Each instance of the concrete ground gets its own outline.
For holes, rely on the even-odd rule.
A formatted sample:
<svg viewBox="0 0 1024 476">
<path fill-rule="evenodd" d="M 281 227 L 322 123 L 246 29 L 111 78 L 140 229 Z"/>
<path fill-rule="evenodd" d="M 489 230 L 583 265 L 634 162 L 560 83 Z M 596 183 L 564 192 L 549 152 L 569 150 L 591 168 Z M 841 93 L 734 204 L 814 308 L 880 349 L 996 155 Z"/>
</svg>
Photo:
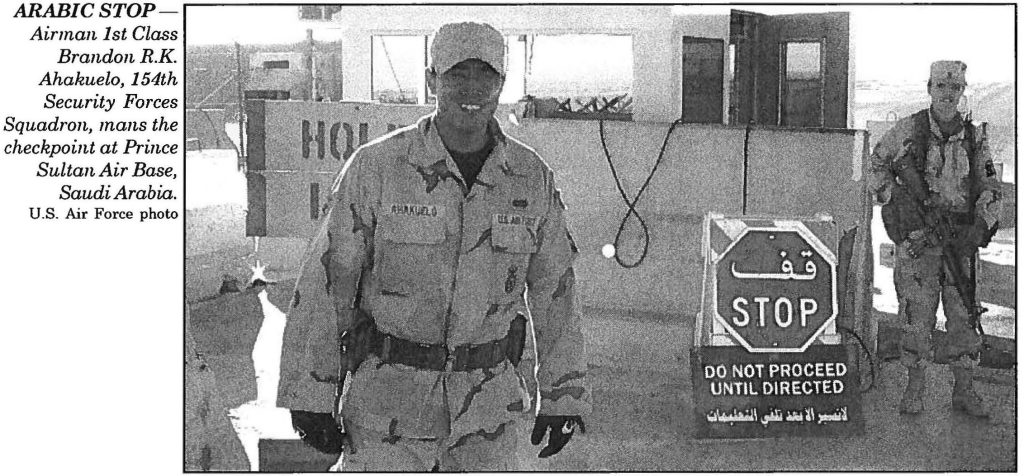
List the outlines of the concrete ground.
<svg viewBox="0 0 1024 476">
<path fill-rule="evenodd" d="M 612 335 L 608 351 L 593 357 L 589 374 L 594 412 L 586 419 L 587 434 L 578 434 L 563 453 L 543 461 L 534 457 L 540 448 L 528 444 L 529 425 L 523 425 L 519 455 L 525 471 L 937 471 L 1017 471 L 1015 370 L 984 372 L 1004 374 L 1000 380 L 987 378 L 975 386 L 991 408 L 991 419 L 981 420 L 950 411 L 952 376 L 947 366 L 930 366 L 927 371 L 926 412 L 917 416 L 898 415 L 896 409 L 906 377 L 902 366 L 895 362 L 881 364 L 872 388 L 862 395 L 866 434 L 857 437 L 761 439 L 757 440 L 700 440 L 693 438 L 694 417 L 688 358 L 681 352 L 650 352 L 641 358 L 625 359 L 619 352 L 628 352 L 628 346 L 617 347 L 615 342 L 648 342 L 644 349 L 665 348 L 690 332 L 681 325 L 658 321 L 656 316 L 627 316 L 610 311 L 587 311 L 587 338 Z M 295 439 L 286 410 L 272 407 L 271 393 L 276 386 L 274 353 L 280 350 L 268 344 L 283 326 L 265 296 L 259 298 L 267 313 L 254 353 L 259 398 L 232 410 L 233 422 L 248 453 L 254 471 L 258 469 L 258 439 Z M 864 373 L 861 381 L 866 388 L 872 379 Z"/>
<path fill-rule="evenodd" d="M 624 368 L 614 356 L 599 359 L 588 375 L 593 391 L 594 412 L 587 420 L 588 433 L 578 437 L 559 455 L 544 463 L 524 459 L 524 469 L 560 471 L 965 471 L 1017 471 L 1016 406 L 1016 386 L 1004 382 L 1016 382 L 1016 372 L 985 370 L 983 374 L 1006 374 L 985 381 L 1001 381 L 1005 384 L 979 383 L 975 386 L 991 408 L 991 419 L 983 420 L 952 412 L 950 401 L 952 375 L 947 366 L 930 366 L 927 371 L 926 412 L 917 416 L 898 415 L 896 408 L 906 381 L 905 370 L 896 362 L 881 364 L 873 388 L 862 395 L 866 434 L 857 437 L 764 439 L 756 440 L 700 440 L 692 438 L 694 422 L 693 398 L 686 356 L 676 354 L 676 365 L 671 364 L 671 354 L 652 361 L 651 369 Z M 611 312 L 588 319 L 588 338 L 594 328 L 615 332 L 617 328 L 638 330 L 628 339 L 661 345 L 687 333 L 681 326 L 655 322 L 636 326 L 643 316 L 624 318 Z M 871 377 L 862 374 L 862 385 L 867 388 Z"/>
</svg>

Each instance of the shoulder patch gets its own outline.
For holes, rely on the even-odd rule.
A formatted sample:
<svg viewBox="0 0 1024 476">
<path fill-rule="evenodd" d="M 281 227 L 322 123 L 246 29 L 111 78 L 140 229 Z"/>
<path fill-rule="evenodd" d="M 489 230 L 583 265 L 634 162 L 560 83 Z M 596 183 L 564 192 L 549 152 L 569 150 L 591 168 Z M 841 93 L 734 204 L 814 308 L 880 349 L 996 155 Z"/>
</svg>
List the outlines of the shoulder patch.
<svg viewBox="0 0 1024 476">
<path fill-rule="evenodd" d="M 986 177 L 995 177 L 997 174 L 994 164 L 992 160 L 987 160 L 985 164 L 985 167 Z"/>
</svg>

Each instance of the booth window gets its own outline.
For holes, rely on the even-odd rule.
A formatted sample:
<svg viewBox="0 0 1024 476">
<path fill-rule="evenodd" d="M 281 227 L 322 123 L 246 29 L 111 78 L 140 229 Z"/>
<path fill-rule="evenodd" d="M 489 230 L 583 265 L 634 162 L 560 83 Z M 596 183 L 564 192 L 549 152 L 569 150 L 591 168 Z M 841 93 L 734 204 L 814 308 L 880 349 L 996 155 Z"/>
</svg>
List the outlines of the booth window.
<svg viewBox="0 0 1024 476">
<path fill-rule="evenodd" d="M 395 36 L 373 35 L 371 39 L 371 100 L 383 103 L 410 104 L 422 104 L 426 102 L 426 90 L 425 69 L 427 65 L 427 37 L 422 35 L 410 36 Z"/>
<path fill-rule="evenodd" d="M 823 107 L 822 42 L 815 40 L 786 42 L 781 50 L 780 71 L 784 72 L 783 81 L 780 82 L 780 93 L 779 124 L 783 126 L 796 127 L 823 127 Z"/>
<path fill-rule="evenodd" d="M 290 62 L 287 60 L 271 60 L 263 62 L 263 69 L 290 69 Z"/>
<path fill-rule="evenodd" d="M 507 95 L 502 94 L 509 103 L 524 96 L 528 98 L 535 116 L 540 117 L 611 119 L 629 120 L 632 114 L 633 70 L 633 43 L 631 35 L 589 34 L 568 34 L 564 35 L 525 35 L 518 37 L 509 37 L 509 74 L 506 80 Z M 521 94 L 517 83 L 522 84 Z"/>
<path fill-rule="evenodd" d="M 628 35 L 585 34 L 581 35 L 507 35 L 506 79 L 499 103 L 508 104 L 528 99 L 539 117 L 630 119 L 632 112 L 633 67 L 632 37 Z M 429 63 L 428 48 L 430 37 L 418 35 L 373 35 L 371 39 L 371 100 L 383 103 L 412 104 L 432 104 L 435 100 L 426 87 L 424 72 Z"/>
</svg>

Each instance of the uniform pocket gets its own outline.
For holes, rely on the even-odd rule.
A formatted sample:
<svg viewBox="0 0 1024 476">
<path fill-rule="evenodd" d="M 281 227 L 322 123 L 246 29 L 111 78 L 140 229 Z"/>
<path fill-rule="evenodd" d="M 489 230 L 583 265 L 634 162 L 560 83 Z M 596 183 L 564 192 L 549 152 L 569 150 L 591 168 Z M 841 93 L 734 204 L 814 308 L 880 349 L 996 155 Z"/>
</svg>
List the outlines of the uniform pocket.
<svg viewBox="0 0 1024 476">
<path fill-rule="evenodd" d="M 539 219 L 533 216 L 510 214 L 493 214 L 492 219 L 492 234 L 491 241 L 493 251 L 519 254 L 536 252 L 539 242 L 538 232 L 539 226 Z"/>
<path fill-rule="evenodd" d="M 430 283 L 443 278 L 444 267 L 440 265 L 446 255 L 443 250 L 447 238 L 444 210 L 441 206 L 390 205 L 386 207 L 378 223 L 374 257 L 375 262 L 374 273 L 378 280 L 382 291 L 393 292 L 408 296 L 422 289 L 424 283 Z"/>
</svg>

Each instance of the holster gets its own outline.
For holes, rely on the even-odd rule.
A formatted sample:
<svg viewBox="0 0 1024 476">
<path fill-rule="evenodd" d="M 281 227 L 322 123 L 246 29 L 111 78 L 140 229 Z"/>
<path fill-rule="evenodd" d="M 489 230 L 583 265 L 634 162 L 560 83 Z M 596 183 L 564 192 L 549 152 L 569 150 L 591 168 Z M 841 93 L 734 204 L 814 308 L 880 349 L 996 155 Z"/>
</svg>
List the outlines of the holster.
<svg viewBox="0 0 1024 476">
<path fill-rule="evenodd" d="M 340 339 L 341 343 L 341 373 L 343 377 L 346 372 L 354 372 L 369 355 L 376 332 L 375 324 L 372 318 L 367 312 L 357 309 L 353 313 L 353 321 L 348 329 L 343 332 Z"/>
<path fill-rule="evenodd" d="M 518 314 L 510 323 L 509 334 L 508 359 L 514 366 L 518 366 L 521 361 L 525 346 L 526 328 L 526 318 L 522 314 Z"/>
</svg>

